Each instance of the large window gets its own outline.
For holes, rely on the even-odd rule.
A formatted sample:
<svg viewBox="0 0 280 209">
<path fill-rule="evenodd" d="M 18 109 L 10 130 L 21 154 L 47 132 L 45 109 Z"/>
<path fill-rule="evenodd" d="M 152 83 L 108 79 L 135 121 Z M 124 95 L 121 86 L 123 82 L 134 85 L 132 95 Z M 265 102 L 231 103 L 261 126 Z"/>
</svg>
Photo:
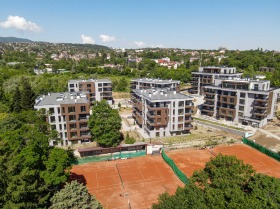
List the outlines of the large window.
<svg viewBox="0 0 280 209">
<path fill-rule="evenodd" d="M 51 124 L 52 123 L 55 122 L 55 116 L 51 116 L 50 119 Z"/>
<path fill-rule="evenodd" d="M 68 113 L 74 113 L 75 111 L 75 106 L 70 106 L 72 107 L 68 107 Z"/>
<path fill-rule="evenodd" d="M 86 106 L 82 106 L 80 107 L 81 111 L 82 112 L 86 112 Z"/>
<path fill-rule="evenodd" d="M 76 116 L 74 115 L 70 115 L 69 117 L 69 121 L 75 121 L 76 120 Z"/>
<path fill-rule="evenodd" d="M 54 108 L 49 108 L 49 112 L 50 114 L 54 114 Z"/>
</svg>

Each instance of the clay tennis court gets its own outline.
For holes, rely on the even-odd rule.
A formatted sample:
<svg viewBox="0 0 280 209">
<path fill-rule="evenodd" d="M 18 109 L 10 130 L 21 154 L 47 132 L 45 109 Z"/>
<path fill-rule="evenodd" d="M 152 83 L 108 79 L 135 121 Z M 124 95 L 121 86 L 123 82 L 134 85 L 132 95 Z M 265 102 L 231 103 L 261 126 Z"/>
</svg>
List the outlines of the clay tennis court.
<svg viewBox="0 0 280 209">
<path fill-rule="evenodd" d="M 74 166 L 71 172 L 73 172 L 73 178 L 84 179 L 91 194 L 95 195 L 104 207 L 109 209 L 113 208 L 124 209 L 128 209 L 128 200 L 132 208 L 150 208 L 152 204 L 157 202 L 158 195 L 166 192 L 173 194 L 178 186 L 184 186 L 182 182 L 177 178 L 169 166 L 163 160 L 160 156 L 146 156 L 132 159 L 92 163 Z M 225 146 L 218 146 L 212 149 L 215 154 L 221 153 L 227 155 L 233 155 L 247 163 L 251 164 L 257 172 L 280 178 L 280 163 L 256 150 L 246 145 L 240 144 Z M 173 159 L 176 164 L 188 177 L 192 175 L 195 170 L 203 169 L 205 165 L 214 155 L 207 149 L 204 150 L 190 149 L 166 152 L 167 156 Z"/>
<path fill-rule="evenodd" d="M 123 209 L 128 209 L 128 201 L 129 201 L 131 208 L 150 208 L 152 204 L 157 202 L 158 195 L 167 192 L 171 194 L 175 193 L 178 186 L 184 187 L 182 182 L 176 177 L 168 165 L 162 160 L 161 156 L 157 155 L 158 156 L 150 156 L 140 157 L 132 159 L 100 162 L 73 166 L 72 171 L 72 178 L 75 178 L 81 181 L 85 181 L 88 189 L 91 194 L 95 195 L 104 207 L 110 209 L 114 208 Z"/>
</svg>

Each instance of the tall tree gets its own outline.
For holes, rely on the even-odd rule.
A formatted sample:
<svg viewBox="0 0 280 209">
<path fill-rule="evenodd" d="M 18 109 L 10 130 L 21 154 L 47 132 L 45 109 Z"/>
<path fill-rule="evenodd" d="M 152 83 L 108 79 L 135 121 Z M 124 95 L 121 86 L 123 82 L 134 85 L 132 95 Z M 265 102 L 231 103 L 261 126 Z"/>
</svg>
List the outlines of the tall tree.
<svg viewBox="0 0 280 209">
<path fill-rule="evenodd" d="M 121 126 L 121 118 L 119 115 L 117 110 L 111 108 L 109 104 L 104 100 L 100 101 L 102 102 L 97 102 L 93 105 L 92 110 L 92 114 L 89 119 L 89 126 L 93 137 L 100 146 L 106 147 L 117 146 L 121 140 L 121 136 L 122 136 L 120 132 Z"/>
<path fill-rule="evenodd" d="M 64 188 L 62 189 L 54 195 L 51 199 L 52 207 L 51 205 L 50 209 L 58 209 L 56 208 L 63 209 L 69 209 L 67 208 L 76 209 L 101 209 L 102 207 L 100 203 L 92 196 L 89 194 L 87 189 L 85 185 L 78 183 L 76 180 L 69 183 L 66 183 Z"/>
<path fill-rule="evenodd" d="M 23 78 L 21 81 L 22 88 L 21 95 L 21 106 L 23 110 L 33 109 L 34 102 L 35 96 L 35 94 L 30 85 L 30 84 L 26 78 Z"/>
<path fill-rule="evenodd" d="M 11 105 L 11 108 L 10 109 L 14 112 L 18 113 L 22 110 L 21 97 L 21 93 L 18 86 L 17 86 L 15 91 L 13 93 Z"/>
</svg>

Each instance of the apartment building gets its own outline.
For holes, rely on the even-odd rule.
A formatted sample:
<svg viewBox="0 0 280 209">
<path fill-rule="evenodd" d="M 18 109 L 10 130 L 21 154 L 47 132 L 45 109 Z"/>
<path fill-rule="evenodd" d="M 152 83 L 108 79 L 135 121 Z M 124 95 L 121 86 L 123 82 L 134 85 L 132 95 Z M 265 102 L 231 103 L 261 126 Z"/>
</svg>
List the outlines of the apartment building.
<svg viewBox="0 0 280 209">
<path fill-rule="evenodd" d="M 52 130 L 56 130 L 59 134 L 61 141 L 60 145 L 69 145 L 79 143 L 87 142 L 91 141 L 91 136 L 90 131 L 88 127 L 88 121 L 90 114 L 90 100 L 87 98 L 88 92 L 65 92 L 63 93 L 50 93 L 47 95 L 42 95 L 38 97 L 35 101 L 34 109 L 39 110 L 45 108 L 47 115 L 47 122 L 49 123 Z M 50 141 L 50 145 L 52 146 L 58 143 L 55 141 Z"/>
<path fill-rule="evenodd" d="M 261 127 L 267 124 L 268 120 L 272 119 L 274 116 L 276 108 L 276 104 L 280 89 L 274 89 L 270 87 L 270 81 L 266 80 L 253 80 L 249 78 L 242 79 L 238 77 L 231 77 L 227 78 L 215 78 L 213 84 L 203 86 L 203 89 L 205 102 L 202 106 L 201 113 L 210 116 L 220 119 L 222 118 L 226 120 L 238 122 L 243 124 L 257 127 Z"/>
<path fill-rule="evenodd" d="M 73 92 L 88 91 L 88 96 L 90 100 L 90 102 L 105 100 L 110 104 L 114 103 L 113 102 L 112 93 L 112 82 L 108 79 L 89 79 L 87 80 L 69 80 L 68 83 L 68 90 L 69 92 Z"/>
<path fill-rule="evenodd" d="M 131 82 L 131 90 L 140 89 L 145 89 L 160 88 L 164 88 L 172 90 L 175 90 L 179 92 L 180 81 L 176 80 L 171 80 L 173 79 L 167 80 L 158 79 L 146 78 L 142 78 L 138 79 L 132 79 Z"/>
<path fill-rule="evenodd" d="M 192 128 L 191 121 L 192 123 L 192 110 L 193 104 L 192 102 L 193 98 L 177 92 L 176 90 L 164 89 L 134 89 L 132 93 L 133 113 L 133 117 L 138 125 L 152 138 L 155 137 L 160 137 L 185 134 L 189 133 Z"/>
<path fill-rule="evenodd" d="M 222 78 L 220 79 L 227 78 L 241 78 L 242 73 L 237 73 L 236 68 L 230 67 L 215 67 L 212 66 L 208 67 L 199 67 L 199 70 L 196 72 L 192 72 L 192 78 L 191 83 L 192 87 L 189 91 L 189 92 L 194 94 L 203 95 L 203 87 L 209 85 L 213 85 L 215 80 L 215 79 Z"/>
</svg>

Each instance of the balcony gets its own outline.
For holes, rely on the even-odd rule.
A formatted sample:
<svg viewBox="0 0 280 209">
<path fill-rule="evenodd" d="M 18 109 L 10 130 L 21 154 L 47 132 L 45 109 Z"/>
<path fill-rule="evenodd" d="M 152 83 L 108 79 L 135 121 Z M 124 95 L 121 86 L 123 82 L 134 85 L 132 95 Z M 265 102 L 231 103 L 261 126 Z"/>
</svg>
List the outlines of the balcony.
<svg viewBox="0 0 280 209">
<path fill-rule="evenodd" d="M 215 92 L 205 91 L 203 92 L 207 95 L 216 95 L 216 93 Z"/>
<path fill-rule="evenodd" d="M 169 107 L 166 105 L 153 105 L 149 104 L 147 105 L 148 109 L 162 109 L 162 108 L 166 109 Z"/>
<path fill-rule="evenodd" d="M 267 115 L 267 111 L 259 111 L 257 112 L 253 112 L 253 115 L 258 116 L 266 117 Z"/>
<path fill-rule="evenodd" d="M 201 105 L 204 106 L 214 107 L 216 105 L 213 103 L 206 102 Z"/>
<path fill-rule="evenodd" d="M 214 113 L 214 110 L 212 109 L 202 109 L 202 111 L 210 113 Z"/>
<path fill-rule="evenodd" d="M 149 111 L 145 114 L 147 114 L 147 116 L 151 118 L 155 118 L 156 116 L 154 112 L 155 111 Z"/>
<path fill-rule="evenodd" d="M 146 120 L 147 124 L 149 124 L 151 126 L 155 126 L 156 124 L 154 120 Z"/>
</svg>

